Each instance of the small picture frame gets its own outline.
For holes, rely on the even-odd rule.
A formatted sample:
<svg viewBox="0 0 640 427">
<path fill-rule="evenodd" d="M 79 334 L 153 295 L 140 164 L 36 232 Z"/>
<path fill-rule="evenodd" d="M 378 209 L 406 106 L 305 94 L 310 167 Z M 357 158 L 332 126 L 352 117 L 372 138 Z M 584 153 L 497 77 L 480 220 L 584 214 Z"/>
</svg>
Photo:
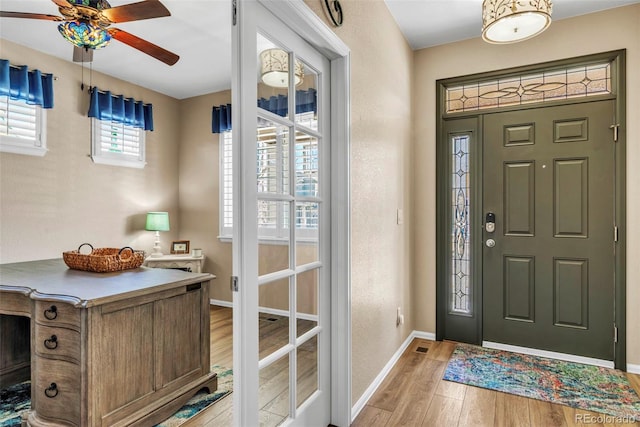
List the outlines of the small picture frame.
<svg viewBox="0 0 640 427">
<path fill-rule="evenodd" d="M 184 240 L 182 241 L 173 241 L 171 247 L 171 254 L 189 254 L 190 248 L 190 241 Z"/>
</svg>

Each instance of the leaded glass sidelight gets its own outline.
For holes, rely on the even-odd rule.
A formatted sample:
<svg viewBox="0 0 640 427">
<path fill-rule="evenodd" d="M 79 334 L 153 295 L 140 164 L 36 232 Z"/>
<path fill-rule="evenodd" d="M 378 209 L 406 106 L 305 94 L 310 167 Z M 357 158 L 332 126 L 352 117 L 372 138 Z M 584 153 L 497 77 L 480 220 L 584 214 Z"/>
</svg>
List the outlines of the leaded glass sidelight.
<svg viewBox="0 0 640 427">
<path fill-rule="evenodd" d="M 460 135 L 451 137 L 451 164 L 452 168 L 451 203 L 451 216 L 452 220 L 451 235 L 451 273 L 449 285 L 450 291 L 449 306 L 451 313 L 472 314 L 471 291 L 471 256 L 471 231 L 469 217 L 470 178 L 469 161 L 470 135 Z"/>
</svg>

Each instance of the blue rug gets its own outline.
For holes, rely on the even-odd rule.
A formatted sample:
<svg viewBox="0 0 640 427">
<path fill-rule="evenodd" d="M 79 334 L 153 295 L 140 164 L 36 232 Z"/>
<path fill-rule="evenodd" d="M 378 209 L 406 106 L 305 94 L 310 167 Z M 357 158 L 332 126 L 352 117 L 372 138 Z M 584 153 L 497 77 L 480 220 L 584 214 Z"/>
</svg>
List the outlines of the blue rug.
<svg viewBox="0 0 640 427">
<path fill-rule="evenodd" d="M 479 387 L 606 414 L 631 422 L 640 422 L 640 398 L 631 385 L 623 372 L 618 370 L 491 349 L 465 344 L 458 344 L 447 366 L 443 379 Z"/>
<path fill-rule="evenodd" d="M 220 366 L 214 365 L 210 371 L 217 373 L 218 379 L 218 387 L 216 391 L 212 393 L 200 392 L 193 397 L 171 417 L 155 427 L 176 427 L 182 424 L 187 420 L 218 400 L 232 392 L 233 384 L 233 377 L 232 370 Z M 21 423 L 21 414 L 30 409 L 30 381 L 26 381 L 9 387 L 0 391 L 0 427 L 19 427 Z"/>
</svg>

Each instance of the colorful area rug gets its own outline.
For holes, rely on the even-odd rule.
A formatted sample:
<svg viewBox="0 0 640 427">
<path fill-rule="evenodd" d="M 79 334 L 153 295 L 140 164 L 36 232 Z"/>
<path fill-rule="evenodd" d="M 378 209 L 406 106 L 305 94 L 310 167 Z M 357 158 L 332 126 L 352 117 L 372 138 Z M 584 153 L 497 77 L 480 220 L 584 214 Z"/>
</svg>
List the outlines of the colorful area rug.
<svg viewBox="0 0 640 427">
<path fill-rule="evenodd" d="M 445 380 L 452 381 L 587 410 L 640 421 L 640 398 L 634 390 L 623 372 L 611 369 L 490 349 L 459 343 L 450 360 L 444 375 Z"/>
<path fill-rule="evenodd" d="M 155 427 L 175 427 L 179 426 L 198 413 L 221 398 L 231 393 L 233 386 L 233 379 L 232 370 L 218 366 L 213 366 L 211 370 L 217 373 L 218 377 L 218 389 L 213 393 L 200 392 L 193 397 L 171 417 Z M 22 383 L 14 385 L 0 391 L 0 427 L 19 427 L 21 422 L 21 414 L 30 409 L 30 380 Z"/>
</svg>

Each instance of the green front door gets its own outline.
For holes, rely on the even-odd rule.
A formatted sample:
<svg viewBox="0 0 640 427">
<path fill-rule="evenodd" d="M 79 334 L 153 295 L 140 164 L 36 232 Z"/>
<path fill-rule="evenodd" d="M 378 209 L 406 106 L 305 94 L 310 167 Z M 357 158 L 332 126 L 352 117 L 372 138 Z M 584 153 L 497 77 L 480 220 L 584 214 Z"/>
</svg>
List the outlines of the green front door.
<svg viewBox="0 0 640 427">
<path fill-rule="evenodd" d="M 483 115 L 483 165 L 482 200 L 483 276 L 482 282 L 483 340 L 607 360 L 614 359 L 614 244 L 615 172 L 614 144 L 610 127 L 614 114 L 614 101 L 600 101 L 489 114 Z M 495 215 L 495 230 L 485 226 Z"/>
</svg>

